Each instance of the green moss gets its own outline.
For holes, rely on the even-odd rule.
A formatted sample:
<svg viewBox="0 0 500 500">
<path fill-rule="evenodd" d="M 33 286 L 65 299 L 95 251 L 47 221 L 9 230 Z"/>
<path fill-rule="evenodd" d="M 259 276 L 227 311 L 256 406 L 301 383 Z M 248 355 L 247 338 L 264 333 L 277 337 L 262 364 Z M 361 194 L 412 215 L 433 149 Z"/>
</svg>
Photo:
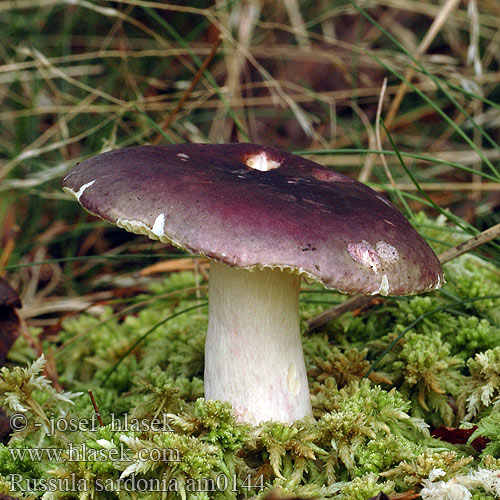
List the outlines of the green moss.
<svg viewBox="0 0 500 500">
<path fill-rule="evenodd" d="M 371 497 L 374 497 L 382 492 L 388 495 L 392 493 L 394 489 L 394 483 L 391 481 L 381 481 L 377 474 L 370 473 L 358 478 L 357 478 L 352 481 L 341 490 L 340 499 L 351 500 L 366 500 Z"/>
<path fill-rule="evenodd" d="M 465 299 L 470 299 L 495 295 L 500 295 L 500 278 L 496 268 L 483 260 L 470 255 L 466 255 L 459 258 L 458 262 L 454 262 L 455 270 L 459 262 L 461 266 L 454 281 L 454 286 L 451 287 L 458 296 Z M 476 313 L 484 314 L 495 320 L 500 319 L 500 298 L 489 298 L 483 300 L 475 301 L 465 305 L 465 308 Z"/>
<path fill-rule="evenodd" d="M 12 474 L 20 474 L 26 478 L 37 478 L 41 476 L 41 472 L 36 461 L 22 451 L 26 443 L 24 440 L 12 440 L 8 447 L 0 443 L 0 475 L 5 478 Z"/>
<path fill-rule="evenodd" d="M 10 482 L 8 482 L 0 473 L 0 495 L 9 495 L 10 489 Z"/>
<path fill-rule="evenodd" d="M 500 459 L 500 413 L 493 413 L 493 414 L 483 418 L 477 423 L 477 428 L 471 436 L 468 442 L 471 442 L 479 437 L 487 438 L 487 442 L 485 447 L 481 454 L 484 457 L 489 456 L 488 462 L 497 466 L 499 465 L 495 459 Z"/>
<path fill-rule="evenodd" d="M 484 492 L 483 490 L 477 490 L 477 489 L 472 491 L 472 495 L 471 500 L 497 500 L 497 496 L 493 494 Z"/>
<path fill-rule="evenodd" d="M 477 354 L 467 362 L 467 366 L 470 372 L 470 376 L 460 391 L 458 400 L 459 408 L 459 415 L 462 416 L 467 420 L 471 420 L 478 414 L 489 408 L 499 400 L 500 394 L 500 346 Z"/>
<path fill-rule="evenodd" d="M 206 306 L 186 311 L 206 299 L 193 295 L 194 277 L 192 273 L 174 273 L 150 286 L 148 292 L 134 299 L 134 309 L 104 307 L 63 321 L 56 357 L 59 380 L 70 393 L 58 393 L 42 373 L 43 359 L 26 365 L 35 355 L 21 338 L 11 351 L 11 366 L 0 371 L 0 403 L 10 414 L 21 413 L 28 417 L 27 429 L 0 450 L 0 491 L 7 491 L 13 473 L 27 479 L 74 478 L 89 483 L 89 494 L 55 492 L 50 498 L 132 499 L 130 491 L 98 491 L 99 484 L 106 481 L 164 480 L 173 487 L 160 495 L 166 500 L 223 500 L 250 497 L 263 498 L 271 489 L 306 498 L 367 499 L 380 493 L 403 492 L 433 483 L 428 477 L 435 468 L 444 470 L 443 480 L 466 476 L 480 466 L 494 471 L 500 469 L 500 423 L 496 406 L 500 395 L 500 331 L 497 299 L 460 306 L 456 301 L 500 290 L 500 277 L 491 265 L 476 257 L 464 256 L 446 266 L 446 293 L 437 292 L 417 297 L 386 300 L 359 313 L 343 315 L 303 339 L 314 416 L 289 425 L 269 421 L 255 428 L 238 422 L 229 404 L 203 400 L 204 341 L 207 322 Z M 429 426 L 456 425 L 464 418 L 478 427 L 471 439 L 481 436 L 491 440 L 480 457 L 473 461 L 473 447 L 444 444 L 429 437 Z M 300 297 L 302 325 L 327 307 L 347 297 L 334 293 L 323 293 L 316 284 Z M 86 391 L 91 388 L 106 426 L 82 430 L 69 427 L 70 421 L 92 420 L 95 411 Z M 429 234 L 444 240 L 451 235 L 457 242 L 465 238 L 461 232 L 449 232 L 441 219 L 436 222 L 417 216 L 417 222 L 430 225 Z M 12 451 L 42 447 L 62 450 L 59 459 L 12 456 Z M 163 427 L 125 427 L 124 422 L 163 422 Z M 48 435 L 52 419 L 61 419 L 68 427 Z M 404 330 L 405 334 L 383 359 L 378 359 L 391 341 Z M 490 498 L 491 491 L 470 487 L 474 499 Z M 70 443 L 76 453 L 92 453 L 84 459 L 72 461 L 67 451 Z M 161 493 L 141 492 L 141 498 L 156 500 Z M 374 360 L 379 360 L 378 368 L 365 379 Z M 112 453 L 126 452 L 126 459 L 113 457 Z"/>
<path fill-rule="evenodd" d="M 426 412 L 436 413 L 446 425 L 451 425 L 454 419 L 453 409 L 450 404 L 449 396 L 456 396 L 465 379 L 459 370 L 463 363 L 460 359 L 450 356 L 450 348 L 448 344 L 442 342 L 440 332 L 434 331 L 427 335 L 410 332 L 406 335 L 404 344 L 398 359 L 394 364 L 394 368 L 402 373 L 403 381 L 400 389 L 408 398 L 417 400 L 421 408 Z"/>
<path fill-rule="evenodd" d="M 396 467 L 384 473 L 383 476 L 393 479 L 398 484 L 408 487 L 422 484 L 429 476 L 434 469 L 439 469 L 444 471 L 444 475 L 439 479 L 447 480 L 463 470 L 473 459 L 472 457 L 459 457 L 456 452 L 440 451 L 435 451 L 431 449 L 425 449 L 413 459 L 403 461 Z"/>
</svg>

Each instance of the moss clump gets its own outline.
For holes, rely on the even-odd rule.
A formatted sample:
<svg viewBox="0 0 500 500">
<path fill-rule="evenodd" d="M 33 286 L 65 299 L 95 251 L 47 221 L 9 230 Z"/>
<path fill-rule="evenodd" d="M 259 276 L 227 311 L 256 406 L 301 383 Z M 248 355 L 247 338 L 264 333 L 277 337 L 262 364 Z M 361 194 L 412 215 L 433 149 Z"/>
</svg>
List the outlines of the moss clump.
<svg viewBox="0 0 500 500">
<path fill-rule="evenodd" d="M 370 473 L 361 477 L 356 478 L 344 487 L 339 498 L 349 500 L 365 500 L 381 493 L 388 495 L 394 491 L 394 483 L 391 481 L 386 481 L 380 480 L 380 477 L 376 474 Z"/>
<path fill-rule="evenodd" d="M 499 401 L 500 395 L 500 346 L 495 348 L 476 354 L 474 358 L 470 358 L 467 363 L 470 374 L 460 392 L 460 395 L 458 400 L 460 415 L 464 415 L 465 420 L 471 421 L 475 416 L 494 405 Z"/>
<path fill-rule="evenodd" d="M 500 277 L 490 264 L 476 257 L 466 256 L 446 266 L 447 293 L 436 292 L 421 297 L 387 299 L 366 312 L 346 314 L 303 338 L 314 416 L 288 425 L 270 421 L 254 427 L 238 422 L 229 404 L 203 400 L 204 341 L 207 322 L 206 298 L 193 295 L 194 277 L 192 273 L 174 273 L 151 286 L 149 292 L 136 298 L 133 313 L 108 306 L 64 321 L 58 340 L 56 363 L 60 381 L 68 392 L 59 393 L 42 373 L 44 358 L 36 359 L 21 337 L 11 352 L 11 367 L 0 370 L 0 405 L 10 414 L 19 413 L 28 417 L 26 429 L 14 435 L 8 445 L 0 445 L 0 493 L 42 495 L 47 499 L 131 499 L 138 495 L 143 499 L 192 500 L 263 498 L 271 491 L 308 498 L 367 499 L 383 492 L 387 494 L 421 490 L 424 499 L 438 491 L 461 491 L 467 498 L 490 499 L 497 489 L 496 474 L 500 467 L 500 419 L 497 407 L 500 396 L 500 330 L 497 298 L 474 302 L 467 300 L 500 290 Z M 477 427 L 469 442 L 479 436 L 490 440 L 480 457 L 470 445 L 456 446 L 430 438 L 429 430 L 440 425 L 457 426 L 464 418 Z M 302 321 L 346 297 L 314 287 L 301 296 Z M 417 220 L 437 239 L 453 234 L 457 242 L 465 237 L 461 233 L 419 216 Z M 87 485 L 86 489 L 48 491 L 44 485 L 51 479 Z M 105 424 L 101 428 L 94 417 L 94 410 L 86 391 L 92 388 Z M 21 478 L 26 486 L 24 492 L 12 488 L 14 478 Z M 381 360 L 380 355 L 402 331 L 403 336 Z M 31 456 L 26 450 L 54 450 Z M 376 370 L 367 375 L 374 361 L 379 362 Z M 83 428 L 71 423 L 93 423 Z M 32 356 L 32 364 L 20 363 Z"/>
</svg>

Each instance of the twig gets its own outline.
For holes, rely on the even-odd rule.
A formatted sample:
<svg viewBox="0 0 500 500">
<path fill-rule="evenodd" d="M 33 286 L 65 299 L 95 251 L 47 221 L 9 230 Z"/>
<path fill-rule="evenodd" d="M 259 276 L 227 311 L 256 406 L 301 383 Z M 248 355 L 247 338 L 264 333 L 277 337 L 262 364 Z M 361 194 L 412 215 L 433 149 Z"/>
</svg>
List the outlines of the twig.
<svg viewBox="0 0 500 500">
<path fill-rule="evenodd" d="M 489 228 L 477 235 L 472 237 L 464 242 L 445 251 L 438 256 L 441 263 L 443 264 L 452 260 L 459 256 L 472 250 L 496 238 L 500 235 L 500 224 L 497 224 Z"/>
<path fill-rule="evenodd" d="M 359 296 L 355 296 L 336 306 L 327 309 L 319 315 L 308 320 L 308 332 L 336 318 L 345 313 L 359 308 L 363 308 L 367 306 L 374 297 L 371 295 L 363 295 Z M 500 236 L 500 223 L 463 242 L 445 251 L 438 256 L 439 259 L 442 264 L 446 263 Z"/>
<path fill-rule="evenodd" d="M 370 295 L 357 295 L 338 305 L 327 309 L 317 316 L 308 320 L 308 332 L 347 312 L 360 308 L 365 308 L 374 297 Z"/>
<path fill-rule="evenodd" d="M 189 86 L 183 94 L 176 106 L 163 122 L 160 124 L 160 128 L 164 131 L 168 129 L 173 120 L 193 91 L 214 57 L 222 39 L 222 35 L 219 35 L 213 44 L 210 52 L 196 73 Z M 158 134 L 152 141 L 152 144 L 157 144 L 163 138 L 162 134 Z"/>
<path fill-rule="evenodd" d="M 105 426 L 104 425 L 103 421 L 101 416 L 95 399 L 93 393 L 91 389 L 88 389 L 88 393 L 90 397 L 96 416 L 101 427 Z"/>
</svg>

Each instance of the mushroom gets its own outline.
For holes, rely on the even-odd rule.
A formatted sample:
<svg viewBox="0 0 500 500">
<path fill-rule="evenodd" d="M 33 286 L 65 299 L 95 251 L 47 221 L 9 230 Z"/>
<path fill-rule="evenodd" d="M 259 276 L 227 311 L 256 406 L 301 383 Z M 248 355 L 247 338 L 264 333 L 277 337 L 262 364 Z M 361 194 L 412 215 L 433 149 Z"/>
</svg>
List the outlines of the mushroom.
<svg viewBox="0 0 500 500">
<path fill-rule="evenodd" d="M 290 423 L 312 413 L 299 327 L 298 303 L 301 275 L 320 282 L 326 287 L 348 293 L 392 295 L 409 295 L 439 288 L 443 280 L 441 265 L 433 251 L 392 204 L 367 186 L 302 157 L 261 145 L 239 143 L 224 145 L 192 144 L 129 147 L 105 153 L 80 163 L 63 180 L 64 190 L 74 196 L 87 211 L 122 228 L 212 259 L 209 284 L 209 316 L 205 360 L 205 394 L 207 398 L 229 401 L 241 420 L 255 424 L 270 420 Z"/>
</svg>

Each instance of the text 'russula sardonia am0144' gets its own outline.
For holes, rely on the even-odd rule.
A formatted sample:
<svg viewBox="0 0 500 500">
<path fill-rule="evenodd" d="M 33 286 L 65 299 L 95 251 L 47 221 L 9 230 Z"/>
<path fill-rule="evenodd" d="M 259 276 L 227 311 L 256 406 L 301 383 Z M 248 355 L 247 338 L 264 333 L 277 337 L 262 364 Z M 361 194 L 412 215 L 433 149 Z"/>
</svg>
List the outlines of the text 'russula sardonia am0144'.
<svg viewBox="0 0 500 500">
<path fill-rule="evenodd" d="M 442 268 L 436 255 L 394 206 L 367 186 L 302 157 L 272 148 L 252 144 L 238 143 L 225 145 L 191 144 L 131 147 L 105 153 L 80 163 L 63 180 L 64 190 L 73 195 L 87 211 L 126 230 L 147 236 L 211 259 L 209 287 L 209 319 L 205 358 L 205 397 L 230 402 L 240 419 L 254 424 L 267 420 L 292 422 L 312 413 L 299 329 L 298 302 L 301 275 L 319 281 L 326 287 L 348 293 L 392 295 L 410 295 L 439 288 L 443 281 Z"/>
</svg>

